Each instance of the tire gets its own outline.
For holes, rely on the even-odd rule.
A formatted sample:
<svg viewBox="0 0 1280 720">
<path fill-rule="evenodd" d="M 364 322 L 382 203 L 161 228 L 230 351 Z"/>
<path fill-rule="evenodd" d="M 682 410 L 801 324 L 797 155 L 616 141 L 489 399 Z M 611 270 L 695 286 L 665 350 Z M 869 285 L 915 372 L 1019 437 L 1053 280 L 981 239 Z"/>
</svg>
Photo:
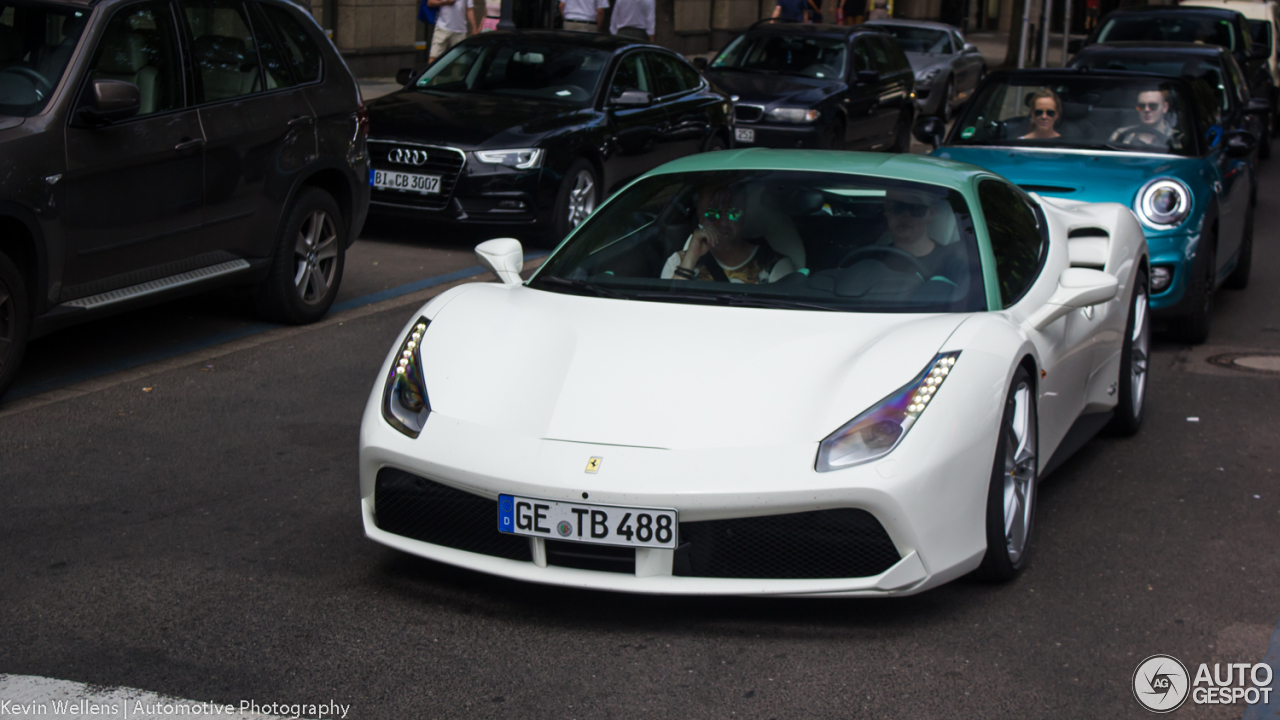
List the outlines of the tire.
<svg viewBox="0 0 1280 720">
<path fill-rule="evenodd" d="M 897 126 L 893 145 L 888 150 L 888 152 L 895 153 L 904 153 L 909 152 L 911 140 L 911 120 L 908 112 L 902 111 L 900 115 Z"/>
<path fill-rule="evenodd" d="M 27 288 L 19 270 L 6 255 L 0 253 L 0 398 L 6 392 L 16 375 L 25 352 L 30 329 L 30 318 Z"/>
<path fill-rule="evenodd" d="M 305 324 L 317 321 L 326 314 L 336 297 L 343 273 L 347 230 L 337 203 L 328 193 L 316 187 L 303 187 L 285 216 L 272 265 L 267 276 L 258 286 L 256 299 L 259 312 L 268 319 L 289 324 Z"/>
<path fill-rule="evenodd" d="M 728 146 L 724 140 L 720 135 L 716 134 L 711 137 L 707 142 L 703 152 L 713 152 L 727 150 Z"/>
<path fill-rule="evenodd" d="M 555 242 L 561 240 L 593 211 L 600 201 L 600 190 L 598 177 L 594 166 L 584 158 L 577 158 L 571 164 L 565 174 L 558 193 L 555 208 Z"/>
<path fill-rule="evenodd" d="M 1263 131 L 1258 138 L 1258 157 L 1261 159 L 1269 159 L 1271 155 L 1271 130 L 1274 124 L 1274 113 L 1268 113 L 1263 127 Z"/>
<path fill-rule="evenodd" d="M 1276 117 L 1277 113 L 1273 111 L 1269 116 L 1271 120 L 1270 134 L 1274 137 L 1280 134 L 1280 122 L 1277 122 Z M 1273 89 L 1272 94 L 1272 107 L 1276 108 L 1278 103 L 1280 103 L 1280 90 Z"/>
<path fill-rule="evenodd" d="M 841 120 L 836 120 L 833 124 L 829 133 L 823 141 L 823 149 L 834 150 L 844 150 L 846 146 L 845 140 L 847 133 L 845 123 Z"/>
<path fill-rule="evenodd" d="M 1236 267 L 1223 283 L 1223 288 L 1234 289 L 1245 289 L 1248 285 L 1251 272 L 1252 255 L 1254 240 L 1254 210 L 1251 206 L 1247 212 L 1245 226 L 1242 235 Z"/>
<path fill-rule="evenodd" d="M 1006 398 L 988 493 L 985 524 L 988 547 L 976 574 L 981 579 L 992 582 L 1005 582 L 1017 576 L 1026 565 L 1033 524 L 1038 478 L 1038 428 L 1035 391 L 1031 378 L 1025 368 L 1019 367 L 1015 373 Z"/>
<path fill-rule="evenodd" d="M 1216 281 L 1216 237 L 1209 235 L 1201 239 L 1202 247 L 1196 252 L 1196 262 L 1193 266 L 1187 301 L 1189 308 L 1186 315 L 1176 321 L 1173 325 L 1174 333 L 1178 340 L 1188 344 L 1202 344 L 1207 340 L 1210 327 L 1210 314 Z"/>
<path fill-rule="evenodd" d="M 1137 277 L 1130 307 L 1121 354 L 1121 363 L 1117 385 L 1119 398 L 1113 417 L 1106 428 L 1108 434 L 1116 436 L 1129 436 L 1138 432 L 1143 420 L 1149 369 L 1151 322 L 1149 308 L 1149 288 L 1146 274 L 1143 270 Z"/>
</svg>

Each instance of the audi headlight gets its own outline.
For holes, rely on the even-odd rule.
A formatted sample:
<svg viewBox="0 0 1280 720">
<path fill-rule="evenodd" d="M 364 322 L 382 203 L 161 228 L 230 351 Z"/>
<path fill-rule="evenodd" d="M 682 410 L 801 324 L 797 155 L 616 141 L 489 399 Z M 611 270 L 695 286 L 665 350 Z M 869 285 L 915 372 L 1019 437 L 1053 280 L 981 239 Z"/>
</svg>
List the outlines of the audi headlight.
<svg viewBox="0 0 1280 720">
<path fill-rule="evenodd" d="M 502 165 L 519 169 L 530 169 L 540 167 L 544 154 L 544 150 L 540 148 L 527 148 L 523 149 L 512 149 L 477 151 L 473 151 L 472 155 L 478 161 L 485 164 Z"/>
<path fill-rule="evenodd" d="M 781 107 L 770 110 L 767 114 L 772 119 L 780 121 L 796 123 L 807 123 L 816 121 L 820 117 L 820 112 L 815 109 Z"/>
<path fill-rule="evenodd" d="M 430 321 L 424 317 L 420 317 L 401 343 L 386 380 L 382 409 L 384 417 L 390 425 L 412 438 L 418 437 L 430 412 L 430 407 L 421 366 L 420 346 Z"/>
<path fill-rule="evenodd" d="M 916 82 L 923 85 L 931 84 L 937 77 L 940 72 L 940 68 L 932 68 L 916 74 Z"/>
<path fill-rule="evenodd" d="M 815 467 L 818 472 L 825 472 L 854 466 L 880 458 L 890 453 L 898 445 L 926 408 L 952 369 L 960 353 L 957 351 L 938 355 L 923 372 L 908 384 L 841 427 L 821 442 Z"/>
<path fill-rule="evenodd" d="M 1145 225 L 1158 230 L 1170 229 L 1182 223 L 1190 213 L 1192 203 L 1190 190 L 1185 184 L 1178 180 L 1166 177 L 1153 179 L 1144 185 L 1137 195 L 1136 206 L 1137 213 Z"/>
</svg>

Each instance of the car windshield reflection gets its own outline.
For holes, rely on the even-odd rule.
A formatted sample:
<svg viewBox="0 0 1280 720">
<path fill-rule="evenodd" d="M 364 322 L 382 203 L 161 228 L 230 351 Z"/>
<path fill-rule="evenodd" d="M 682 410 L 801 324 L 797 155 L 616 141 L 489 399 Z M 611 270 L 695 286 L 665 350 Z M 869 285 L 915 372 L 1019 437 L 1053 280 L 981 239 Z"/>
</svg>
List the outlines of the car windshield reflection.
<svg viewBox="0 0 1280 720">
<path fill-rule="evenodd" d="M 41 4 L 0 2 L 0 115 L 29 117 L 43 110 L 68 65 L 87 20 L 87 11 Z"/>
<path fill-rule="evenodd" d="M 1237 41 L 1235 30 L 1230 21 L 1217 17 L 1179 13 L 1173 14 L 1151 14 L 1126 15 L 1109 18 L 1098 35 L 1097 43 L 1111 43 L 1128 41 L 1157 42 L 1188 42 L 1215 45 L 1235 50 Z"/>
<path fill-rule="evenodd" d="M 934 29 L 897 25 L 873 25 L 876 29 L 891 35 L 895 37 L 903 51 L 909 53 L 932 54 L 953 54 L 948 32 Z"/>
<path fill-rule="evenodd" d="M 458 45 L 428 69 L 415 84 L 418 89 L 437 92 L 506 95 L 583 106 L 591 101 L 610 56 L 608 52 L 570 45 L 505 41 L 501 42 L 471 42 Z"/>
<path fill-rule="evenodd" d="M 772 33 L 752 35 L 748 34 L 740 36 L 711 64 L 713 68 L 721 70 L 735 70 L 790 74 L 827 79 L 839 79 L 844 72 L 846 41 L 842 39 L 798 37 Z"/>
<path fill-rule="evenodd" d="M 855 312 L 970 312 L 986 307 L 981 270 L 969 207 L 957 191 L 928 184 L 843 174 L 787 171 L 722 171 L 653 176 L 639 181 L 596 213 L 544 264 L 528 285 L 541 290 L 627 300 Z"/>
</svg>

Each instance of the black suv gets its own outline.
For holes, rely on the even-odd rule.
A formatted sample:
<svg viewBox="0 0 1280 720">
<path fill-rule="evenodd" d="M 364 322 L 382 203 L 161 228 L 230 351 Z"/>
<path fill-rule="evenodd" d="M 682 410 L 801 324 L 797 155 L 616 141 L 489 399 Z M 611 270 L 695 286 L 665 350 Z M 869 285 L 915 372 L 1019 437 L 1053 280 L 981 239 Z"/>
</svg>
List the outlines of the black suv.
<svg viewBox="0 0 1280 720">
<path fill-rule="evenodd" d="M 291 3 L 274 0 L 104 0 L 99 2 L 0 0 L 0 147 L 6 171 L 0 175 L 0 394 L 13 379 L 28 339 L 74 323 L 218 285 L 255 284 L 258 307 L 270 318 L 295 324 L 319 319 L 331 305 L 342 275 L 344 253 L 363 225 L 368 205 L 367 121 L 354 78 L 314 20 Z"/>
<path fill-rule="evenodd" d="M 913 70 L 893 35 L 863 27 L 762 21 L 734 40 L 703 70 L 711 83 L 734 97 L 735 145 L 786 148 L 864 149 L 903 152 L 908 151 L 915 108 Z"/>
</svg>

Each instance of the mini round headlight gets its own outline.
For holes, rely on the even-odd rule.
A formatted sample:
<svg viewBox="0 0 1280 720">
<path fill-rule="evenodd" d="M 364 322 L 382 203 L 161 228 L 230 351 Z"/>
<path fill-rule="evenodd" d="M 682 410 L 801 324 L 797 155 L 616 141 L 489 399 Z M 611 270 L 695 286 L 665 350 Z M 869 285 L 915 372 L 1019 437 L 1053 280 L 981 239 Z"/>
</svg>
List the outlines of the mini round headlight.
<svg viewBox="0 0 1280 720">
<path fill-rule="evenodd" d="M 1158 178 L 1148 182 L 1138 193 L 1136 211 L 1143 222 L 1154 229 L 1167 229 L 1177 226 L 1189 215 L 1191 208 L 1191 193 L 1185 184 L 1172 178 Z"/>
</svg>

